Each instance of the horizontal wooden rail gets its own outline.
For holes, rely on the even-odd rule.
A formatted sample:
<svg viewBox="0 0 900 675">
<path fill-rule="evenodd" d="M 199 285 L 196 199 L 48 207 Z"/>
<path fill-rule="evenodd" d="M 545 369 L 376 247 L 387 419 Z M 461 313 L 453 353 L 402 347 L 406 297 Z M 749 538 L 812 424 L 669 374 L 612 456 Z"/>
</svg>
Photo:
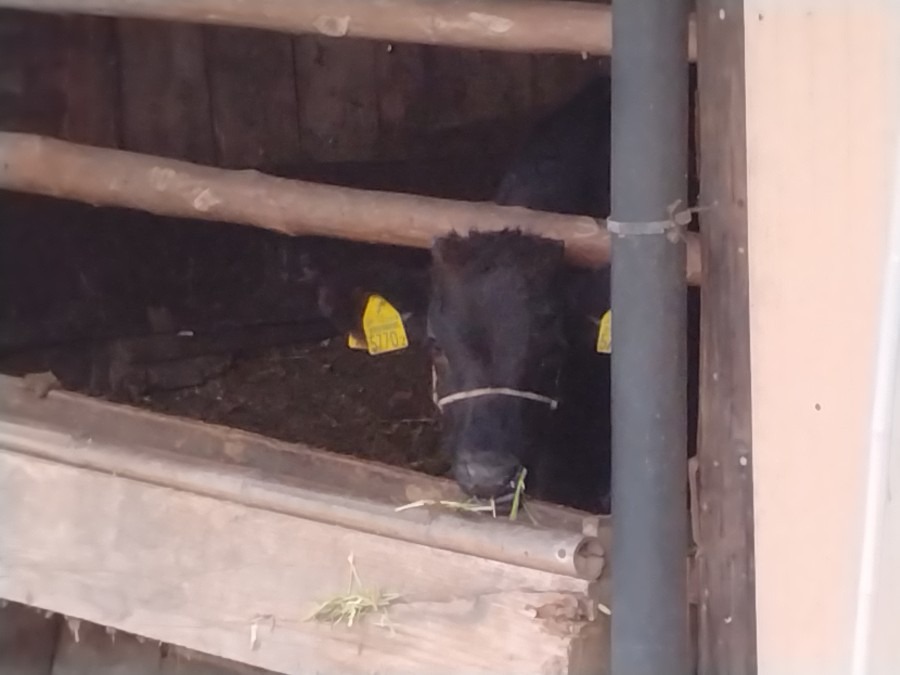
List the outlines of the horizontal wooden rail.
<svg viewBox="0 0 900 675">
<path fill-rule="evenodd" d="M 0 0 L 0 7 L 46 12 L 66 12 L 260 28 L 299 34 L 313 33 L 336 37 L 348 36 L 404 42 L 521 52 L 610 54 L 612 42 L 611 9 L 609 5 L 585 2 L 534 0 L 124 0 Z M 693 60 L 696 50 L 692 23 L 689 48 Z"/>
<path fill-rule="evenodd" d="M 81 201 L 96 205 L 133 208 L 161 215 L 245 224 L 291 235 L 320 235 L 369 242 L 429 248 L 434 238 L 452 231 L 497 230 L 512 227 L 564 241 L 570 262 L 593 267 L 609 261 L 611 237 L 601 221 L 592 218 L 545 213 L 522 208 L 356 189 L 276 178 L 253 171 L 226 170 L 136 153 L 85 146 L 28 134 L 0 132 L 0 188 Z M 688 283 L 698 285 L 702 275 L 699 242 L 696 236 L 688 233 Z"/>
<path fill-rule="evenodd" d="M 442 492 L 444 481 L 197 422 L 164 416 L 58 391 L 41 398 L 18 379 L 0 376 L 0 492 L 4 526 L 0 530 L 0 597 L 271 670 L 299 675 L 332 674 L 464 672 L 484 675 L 593 672 L 607 657 L 608 621 L 596 603 L 609 603 L 605 574 L 597 581 L 546 569 L 573 572 L 560 562 L 578 552 L 578 542 L 610 540 L 608 519 L 592 519 L 596 532 L 582 535 L 584 515 L 534 503 L 542 527 L 427 508 L 395 512 L 415 486 Z M 361 581 L 360 590 L 400 596 L 386 610 L 359 617 L 352 627 L 308 620 L 318 605 L 347 593 L 351 558 Z M 568 525 L 559 530 L 543 525 L 545 511 L 557 511 Z"/>
<path fill-rule="evenodd" d="M 265 475 L 258 470 L 222 465 L 213 461 L 192 459 L 171 451 L 122 446 L 79 438 L 70 431 L 39 429 L 27 423 L 5 421 L 0 417 L 0 446 L 3 450 L 205 496 L 403 541 L 561 575 L 593 581 L 600 577 L 605 563 L 605 552 L 599 539 L 585 534 L 532 527 L 528 524 L 487 517 L 467 519 L 453 513 L 413 509 L 397 512 L 395 506 L 353 495 L 330 492 L 317 486 L 309 487 Z"/>
</svg>

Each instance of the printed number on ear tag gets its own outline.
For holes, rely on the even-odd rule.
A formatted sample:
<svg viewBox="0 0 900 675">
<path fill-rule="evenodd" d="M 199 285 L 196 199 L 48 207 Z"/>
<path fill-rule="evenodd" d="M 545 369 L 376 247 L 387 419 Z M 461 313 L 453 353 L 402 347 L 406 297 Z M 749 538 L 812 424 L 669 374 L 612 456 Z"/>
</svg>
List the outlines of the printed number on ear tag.
<svg viewBox="0 0 900 675">
<path fill-rule="evenodd" d="M 596 347 L 597 353 L 611 354 L 611 310 L 607 310 L 602 316 L 599 323 L 598 333 Z"/>
<path fill-rule="evenodd" d="M 363 315 L 362 323 L 369 354 L 376 355 L 401 350 L 408 347 L 408 340 L 403 322 L 399 313 L 390 303 L 380 296 L 372 295 L 368 300 Z"/>
</svg>

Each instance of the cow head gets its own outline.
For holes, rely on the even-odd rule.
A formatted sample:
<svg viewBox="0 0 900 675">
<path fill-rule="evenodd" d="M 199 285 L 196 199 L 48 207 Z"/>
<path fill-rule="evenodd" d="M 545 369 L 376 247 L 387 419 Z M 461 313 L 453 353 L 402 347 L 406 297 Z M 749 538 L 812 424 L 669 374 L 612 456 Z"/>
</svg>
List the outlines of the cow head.
<svg viewBox="0 0 900 675">
<path fill-rule="evenodd" d="M 559 378 L 566 349 L 560 288 L 564 248 L 560 242 L 510 231 L 487 233 L 474 232 L 464 237 L 452 234 L 435 241 L 432 250 L 432 281 L 427 323 L 427 340 L 432 352 L 435 400 L 442 410 L 443 445 L 452 458 L 455 477 L 462 488 L 476 497 L 497 497 L 511 491 L 518 471 L 540 457 L 549 433 L 549 422 L 559 398 Z"/>
</svg>

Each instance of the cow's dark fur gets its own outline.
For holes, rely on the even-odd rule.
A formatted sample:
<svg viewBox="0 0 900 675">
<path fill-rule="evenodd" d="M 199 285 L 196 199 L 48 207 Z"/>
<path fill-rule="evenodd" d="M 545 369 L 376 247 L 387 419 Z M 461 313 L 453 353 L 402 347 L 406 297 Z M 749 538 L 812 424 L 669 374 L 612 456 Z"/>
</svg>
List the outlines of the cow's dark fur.
<svg viewBox="0 0 900 675">
<path fill-rule="evenodd" d="M 561 402 L 557 412 L 542 402 L 504 396 L 491 396 L 456 402 L 446 408 L 443 418 L 443 443 L 454 459 L 454 475 L 463 487 L 474 494 L 496 496 L 508 490 L 520 465 L 529 468 L 528 490 L 531 495 L 593 510 L 603 510 L 609 473 L 608 356 L 593 351 L 596 327 L 578 306 L 566 306 L 572 291 L 585 275 L 564 266 L 561 243 L 512 231 L 496 233 L 473 233 L 465 237 L 452 236 L 436 242 L 433 251 L 431 302 L 428 316 L 429 336 L 437 378 L 438 396 L 483 387 L 505 387 L 546 395 Z"/>
<path fill-rule="evenodd" d="M 564 265 L 562 247 L 558 242 L 517 232 L 513 222 L 507 232 L 445 236 L 435 241 L 432 250 L 431 284 L 427 318 L 428 343 L 432 352 L 438 396 L 485 387 L 507 387 L 558 398 L 559 408 L 553 412 L 545 403 L 506 396 L 487 396 L 454 402 L 445 408 L 442 420 L 442 443 L 454 461 L 454 473 L 461 486 L 475 495 L 496 496 L 509 491 L 520 465 L 528 468 L 527 492 L 533 496 L 593 511 L 609 510 L 610 462 L 610 356 L 595 352 L 598 319 L 609 306 L 609 267 L 582 271 Z M 539 124 L 531 140 L 508 169 L 496 193 L 495 202 L 539 210 L 606 217 L 609 210 L 609 78 L 599 77 L 557 112 Z M 695 441 L 698 295 L 689 293 L 689 449 Z"/>
</svg>

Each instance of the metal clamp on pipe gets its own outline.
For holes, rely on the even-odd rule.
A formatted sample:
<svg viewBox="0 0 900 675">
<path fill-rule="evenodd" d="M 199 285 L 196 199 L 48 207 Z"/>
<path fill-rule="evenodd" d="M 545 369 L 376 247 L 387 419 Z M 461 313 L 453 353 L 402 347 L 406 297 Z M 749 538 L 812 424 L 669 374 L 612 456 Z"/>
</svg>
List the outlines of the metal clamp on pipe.
<svg viewBox="0 0 900 675">
<path fill-rule="evenodd" d="M 626 222 L 611 220 L 607 220 L 607 228 L 610 233 L 623 236 L 661 235 L 672 229 L 680 227 L 679 223 L 674 219 L 661 220 L 645 222 Z"/>
</svg>

